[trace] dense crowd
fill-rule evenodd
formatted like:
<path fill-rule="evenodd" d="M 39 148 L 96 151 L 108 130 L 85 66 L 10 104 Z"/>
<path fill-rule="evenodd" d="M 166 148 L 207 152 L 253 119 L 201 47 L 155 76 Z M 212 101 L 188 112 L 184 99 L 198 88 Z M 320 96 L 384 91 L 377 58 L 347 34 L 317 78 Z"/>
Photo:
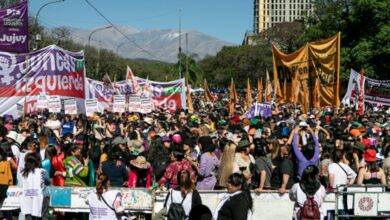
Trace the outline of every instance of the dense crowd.
<path fill-rule="evenodd" d="M 6 115 L 0 118 L 0 202 L 4 201 L 8 185 L 16 185 L 29 189 L 42 189 L 42 195 L 34 197 L 24 192 L 20 211 L 29 218 L 41 217 L 45 220 L 50 195 L 45 186 L 95 187 L 96 197 L 88 197 L 89 203 L 111 204 L 115 215 L 120 207 L 120 195 L 111 191 L 112 196 L 101 196 L 109 192 L 109 187 L 145 187 L 151 190 L 169 190 L 166 206 L 182 202 L 186 217 L 191 219 L 191 209 L 202 209 L 202 203 L 198 190 L 228 189 L 229 195 L 212 215 L 216 219 L 246 219 L 252 207 L 252 200 L 249 191 L 278 190 L 281 194 L 289 191 L 291 199 L 296 202 L 294 214 L 303 206 L 306 197 L 302 199 L 302 194 L 315 194 L 315 199 L 320 207 L 325 194 L 344 184 L 390 184 L 390 110 L 385 107 L 367 107 L 364 115 L 358 115 L 356 109 L 347 107 L 315 109 L 304 113 L 297 106 L 288 104 L 272 105 L 272 117 L 244 118 L 243 103 L 236 103 L 234 113 L 230 114 L 228 101 L 223 94 L 215 94 L 215 102 L 205 102 L 201 96 L 193 96 L 195 113 L 184 110 L 173 112 L 157 110 L 145 115 L 130 112 L 114 113 L 106 110 L 88 117 L 84 113 L 77 116 L 54 114 L 44 111 L 38 114 L 30 114 L 18 119 Z M 98 215 L 99 209 L 95 207 L 90 215 Z M 42 211 L 33 204 L 42 204 Z M 30 194 L 37 194 L 35 190 L 30 190 Z M 199 214 L 197 210 L 192 215 Z"/>

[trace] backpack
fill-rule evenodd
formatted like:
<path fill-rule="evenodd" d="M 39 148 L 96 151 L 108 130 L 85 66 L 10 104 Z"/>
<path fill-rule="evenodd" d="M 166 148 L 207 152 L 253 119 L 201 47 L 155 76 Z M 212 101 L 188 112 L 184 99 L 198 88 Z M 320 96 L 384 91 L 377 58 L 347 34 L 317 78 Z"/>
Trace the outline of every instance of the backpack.
<path fill-rule="evenodd" d="M 321 215 L 318 204 L 314 199 L 314 195 L 309 195 L 305 190 L 302 184 L 299 184 L 299 185 L 302 190 L 306 195 L 307 198 L 305 202 L 304 203 L 303 207 L 300 208 L 297 214 L 297 218 L 300 220 L 319 220 L 321 219 Z"/>
<path fill-rule="evenodd" d="M 184 220 L 186 217 L 185 211 L 182 205 L 187 195 L 188 194 L 186 194 L 181 202 L 182 203 L 173 203 L 173 199 L 172 194 L 173 194 L 173 190 L 172 189 L 170 193 L 171 201 L 170 207 L 169 209 L 166 218 L 167 216 L 167 220 Z"/>

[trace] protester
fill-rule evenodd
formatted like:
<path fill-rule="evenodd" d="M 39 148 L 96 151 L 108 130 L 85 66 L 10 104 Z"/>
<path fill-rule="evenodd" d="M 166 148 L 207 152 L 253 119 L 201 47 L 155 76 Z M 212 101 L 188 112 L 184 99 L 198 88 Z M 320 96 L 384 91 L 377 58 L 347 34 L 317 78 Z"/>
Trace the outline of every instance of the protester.
<path fill-rule="evenodd" d="M 153 170 L 149 162 L 147 162 L 145 157 L 143 156 L 138 156 L 137 158 L 130 161 L 130 165 L 131 165 L 130 169 L 130 173 L 128 182 L 128 186 L 131 188 L 138 187 L 150 188 L 152 185 L 152 176 Z"/>
<path fill-rule="evenodd" d="M 226 188 L 228 178 L 234 173 L 239 173 L 240 171 L 239 167 L 235 160 L 236 146 L 237 145 L 232 142 L 228 142 L 224 148 L 220 163 L 220 166 L 218 174 L 219 179 L 218 186 L 222 188 Z"/>
<path fill-rule="evenodd" d="M 110 185 L 116 187 L 127 186 L 128 184 L 128 176 L 129 178 L 128 172 L 124 163 L 122 162 L 121 157 L 121 149 L 117 146 L 115 146 L 109 151 L 108 156 L 108 160 L 104 161 L 102 164 L 102 172 L 108 176 L 110 180 Z"/>
<path fill-rule="evenodd" d="M 196 206 L 202 204 L 202 201 L 198 191 L 195 188 L 195 186 L 191 177 L 191 173 L 187 170 L 182 170 L 177 173 L 178 186 L 170 189 L 165 201 L 164 207 L 166 207 L 168 212 L 167 215 L 169 220 L 171 215 L 172 216 L 171 212 L 174 212 L 171 209 L 173 203 L 180 204 L 184 208 L 185 214 L 184 219 L 188 219 L 189 214 L 191 209 Z"/>
<path fill-rule="evenodd" d="M 386 184 L 386 178 L 382 168 L 378 167 L 376 163 L 377 159 L 376 158 L 376 150 L 372 149 L 367 149 L 365 153 L 363 155 L 364 161 L 365 159 L 366 164 L 364 168 L 360 169 L 357 178 L 357 184 Z"/>
<path fill-rule="evenodd" d="M 343 151 L 338 149 L 334 151 L 333 158 L 333 163 L 330 164 L 328 168 L 329 178 L 328 176 L 329 180 L 328 191 L 332 191 L 332 190 L 337 188 L 339 185 L 352 184 L 353 184 L 357 175 L 349 166 L 349 162 L 346 158 L 346 153 Z"/>
<path fill-rule="evenodd" d="M 96 188 L 91 191 L 87 197 L 86 201 L 89 206 L 90 212 L 89 219 L 93 220 L 108 219 L 118 219 L 118 215 L 122 214 L 124 211 L 121 194 L 118 190 L 113 190 L 109 189 L 110 183 L 109 177 L 105 174 L 100 174 L 97 179 Z"/>
<path fill-rule="evenodd" d="M 7 157 L 6 152 L 2 149 L 4 148 L 0 148 L 0 209 L 2 208 L 3 203 L 7 196 L 7 191 L 9 187 L 9 186 L 13 184 L 13 179 L 11 170 L 11 166 L 9 162 L 8 160 L 7 162 Z M 0 210 L 0 219 L 6 218 L 5 217 L 2 211 Z"/>
<path fill-rule="evenodd" d="M 198 174 L 198 177 L 196 187 L 199 190 L 213 190 L 217 182 L 216 173 L 219 167 L 219 161 L 215 154 L 215 145 L 210 143 L 202 146 L 202 155 L 200 159 L 199 169 L 197 170 Z"/>
<path fill-rule="evenodd" d="M 244 220 L 251 219 L 251 214 L 253 203 L 248 187 L 246 183 L 246 178 L 241 174 L 233 173 L 229 178 L 227 182 L 227 188 L 228 192 L 220 201 L 218 205 L 214 214 L 213 219 L 220 220 Z"/>
<path fill-rule="evenodd" d="M 261 139 L 257 138 L 254 139 L 254 144 L 255 146 L 253 155 L 255 159 L 256 169 L 255 175 L 252 179 L 252 185 L 256 192 L 260 192 L 264 189 L 270 189 L 271 187 L 272 164 L 270 160 L 269 162 L 266 157 L 266 153 L 265 149 L 266 141 L 261 141 Z"/>
<path fill-rule="evenodd" d="M 313 196 L 315 201 L 317 204 L 319 209 L 318 210 L 319 213 L 322 213 L 321 208 L 323 202 L 326 195 L 326 191 L 319 181 L 318 178 L 319 171 L 317 167 L 313 165 L 308 165 L 302 172 L 301 178 L 299 182 L 294 184 L 289 192 L 289 196 L 291 200 L 295 202 L 294 209 L 293 218 L 298 220 L 299 219 L 304 219 L 303 215 L 300 211 L 304 206 L 305 203 L 308 199 L 309 195 Z M 323 220 L 323 217 L 319 218 Z M 315 206 L 311 208 L 316 208 Z"/>
<path fill-rule="evenodd" d="M 71 145 L 66 154 L 66 157 L 63 162 L 64 163 L 64 167 L 66 171 L 66 177 L 64 185 L 66 186 L 79 187 L 83 186 L 87 186 L 86 181 L 87 183 L 89 170 L 88 167 L 89 159 L 85 157 L 84 162 L 81 153 L 81 147 L 77 145 Z"/>
<path fill-rule="evenodd" d="M 22 189 L 22 193 L 19 197 L 19 200 L 21 212 L 25 215 L 26 220 L 41 218 L 44 215 L 43 210 L 47 211 L 48 199 L 44 205 L 44 191 L 46 186 L 50 185 L 50 180 L 47 174 L 44 169 L 40 168 L 40 158 L 38 153 L 31 152 L 26 154 L 25 158 L 25 162 L 24 169 L 21 171 L 22 177 L 20 180 L 20 185 Z"/>

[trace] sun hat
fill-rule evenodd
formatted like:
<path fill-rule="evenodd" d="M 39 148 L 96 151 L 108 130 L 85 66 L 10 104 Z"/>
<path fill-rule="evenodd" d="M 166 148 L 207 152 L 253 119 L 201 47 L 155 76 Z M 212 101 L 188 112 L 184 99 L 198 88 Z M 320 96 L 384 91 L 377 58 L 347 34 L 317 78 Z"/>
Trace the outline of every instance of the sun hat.
<path fill-rule="evenodd" d="M 6 137 L 14 141 L 15 143 L 17 141 L 18 133 L 14 131 L 9 131 L 9 132 Z"/>
<path fill-rule="evenodd" d="M 151 166 L 149 162 L 147 162 L 145 157 L 143 156 L 137 156 L 137 158 L 130 161 L 130 163 L 131 165 L 140 169 L 149 169 Z"/>
<path fill-rule="evenodd" d="M 363 155 L 364 160 L 368 162 L 376 162 L 376 150 L 374 149 L 367 149 Z"/>
<path fill-rule="evenodd" d="M 143 146 L 141 141 L 137 140 L 130 140 L 128 143 L 130 152 L 134 155 L 138 156 L 141 153 L 145 151 L 144 146 Z"/>
<path fill-rule="evenodd" d="M 119 136 L 114 138 L 112 143 L 115 145 L 122 144 L 126 144 L 126 141 L 123 137 Z"/>

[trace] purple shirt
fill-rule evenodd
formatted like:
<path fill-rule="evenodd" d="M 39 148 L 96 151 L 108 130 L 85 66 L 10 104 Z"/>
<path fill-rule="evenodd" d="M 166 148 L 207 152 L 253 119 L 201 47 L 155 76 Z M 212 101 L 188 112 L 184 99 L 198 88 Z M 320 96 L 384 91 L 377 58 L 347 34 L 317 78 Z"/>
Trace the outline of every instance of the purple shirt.
<path fill-rule="evenodd" d="M 298 137 L 296 133 L 295 133 L 293 137 L 293 149 L 296 156 L 298 160 L 298 179 L 301 179 L 302 174 L 304 170 L 307 166 L 312 165 L 317 166 L 318 164 L 319 156 L 320 152 L 318 140 L 316 136 L 312 134 L 312 137 L 315 143 L 315 151 L 313 156 L 314 157 L 309 160 L 305 157 L 299 149 L 298 142 Z"/>
<path fill-rule="evenodd" d="M 205 177 L 203 180 L 197 183 L 196 188 L 199 190 L 213 190 L 217 180 L 215 176 L 214 171 L 218 169 L 220 161 L 218 159 L 215 155 L 211 156 L 209 152 L 205 152 L 207 153 L 202 154 L 200 161 L 200 165 L 198 170 L 198 174 L 201 176 Z"/>

